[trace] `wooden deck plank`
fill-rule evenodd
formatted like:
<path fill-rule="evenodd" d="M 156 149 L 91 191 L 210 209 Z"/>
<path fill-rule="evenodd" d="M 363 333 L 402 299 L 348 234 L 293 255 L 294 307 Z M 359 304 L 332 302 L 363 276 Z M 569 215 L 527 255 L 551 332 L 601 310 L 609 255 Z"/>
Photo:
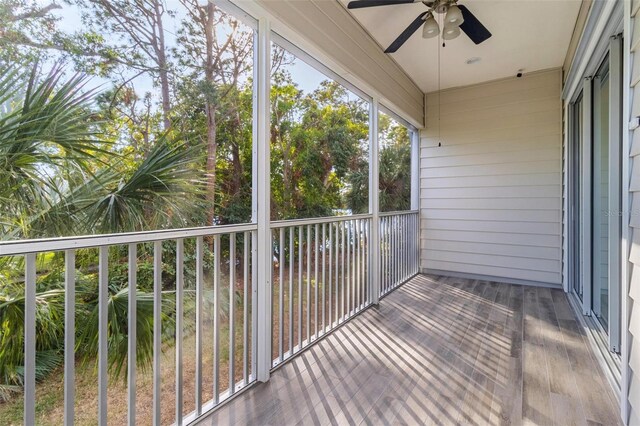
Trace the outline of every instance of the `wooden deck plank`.
<path fill-rule="evenodd" d="M 477 425 L 536 424 L 575 425 L 620 424 L 612 392 L 599 368 L 565 296 L 561 291 L 492 282 L 433 276 L 417 276 L 381 301 L 380 308 L 369 309 L 275 371 L 269 383 L 259 384 L 209 415 L 201 424 L 220 425 L 359 425 L 398 424 Z"/>

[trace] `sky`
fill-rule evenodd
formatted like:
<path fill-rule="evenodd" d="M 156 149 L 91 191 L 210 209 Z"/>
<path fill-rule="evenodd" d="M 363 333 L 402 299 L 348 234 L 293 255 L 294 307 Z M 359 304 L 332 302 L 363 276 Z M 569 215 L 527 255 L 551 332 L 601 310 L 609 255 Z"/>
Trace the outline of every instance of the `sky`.
<path fill-rule="evenodd" d="M 327 77 L 300 59 L 296 58 L 294 62 L 286 67 L 301 90 L 307 93 L 318 87 L 321 81 L 329 79 Z M 186 12 L 183 5 L 177 0 L 166 0 L 166 5 L 167 9 L 175 12 L 175 16 L 166 16 L 164 23 L 166 43 L 168 50 L 177 46 L 177 35 L 181 20 L 185 18 Z M 62 3 L 63 8 L 54 11 L 54 14 L 60 18 L 58 25 L 61 30 L 69 33 L 73 33 L 82 29 L 82 25 L 80 11 L 77 6 Z M 146 92 L 155 93 L 159 88 L 154 87 L 152 80 L 149 76 L 144 75 L 136 78 L 133 82 L 134 87 L 139 96 Z M 110 80 L 98 77 L 93 77 L 88 87 L 97 87 L 104 88 L 110 84 Z M 43 4 L 47 0 L 38 0 Z M 225 32 L 224 28 L 219 31 Z"/>

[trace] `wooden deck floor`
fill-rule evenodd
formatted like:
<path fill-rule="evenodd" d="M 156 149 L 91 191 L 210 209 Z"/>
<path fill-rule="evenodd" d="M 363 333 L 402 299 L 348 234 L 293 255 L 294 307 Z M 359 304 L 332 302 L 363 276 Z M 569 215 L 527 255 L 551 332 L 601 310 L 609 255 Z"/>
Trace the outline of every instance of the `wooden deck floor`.
<path fill-rule="evenodd" d="M 382 300 L 379 307 L 368 310 L 274 373 L 269 382 L 258 385 L 204 419 L 203 424 L 221 425 L 230 424 L 272 425 L 317 424 L 454 424 L 477 425 L 500 424 L 612 425 L 620 424 L 615 398 L 592 353 L 563 292 L 556 290 L 433 276 L 418 276 Z"/>

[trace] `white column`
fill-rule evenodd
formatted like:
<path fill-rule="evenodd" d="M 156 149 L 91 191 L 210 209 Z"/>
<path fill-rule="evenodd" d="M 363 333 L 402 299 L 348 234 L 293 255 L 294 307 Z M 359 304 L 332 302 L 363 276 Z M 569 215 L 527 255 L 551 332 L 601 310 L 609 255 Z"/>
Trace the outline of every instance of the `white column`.
<path fill-rule="evenodd" d="M 267 18 L 260 18 L 258 25 L 257 50 L 257 94 L 255 115 L 256 119 L 256 136 L 254 140 L 254 174 L 255 178 L 253 188 L 255 200 L 254 207 L 254 219 L 257 223 L 257 235 L 254 253 L 257 263 L 256 280 L 254 286 L 257 316 L 255 324 L 256 328 L 256 368 L 257 380 L 264 382 L 269 380 L 271 365 L 271 260 L 270 201 L 270 153 L 269 136 L 270 114 L 269 102 L 270 86 L 270 26 Z"/>
<path fill-rule="evenodd" d="M 369 126 L 369 153 L 370 157 L 369 166 L 369 211 L 372 216 L 371 237 L 370 275 L 371 279 L 372 299 L 372 303 L 379 304 L 380 282 L 380 272 L 379 268 L 380 260 L 380 235 L 379 212 L 379 155 L 378 132 L 378 120 L 379 104 L 377 98 L 373 98 L 370 105 Z"/>
<path fill-rule="evenodd" d="M 420 152 L 419 148 L 420 142 L 420 134 L 418 130 L 411 130 L 411 203 L 410 210 L 419 210 L 420 196 Z"/>
<path fill-rule="evenodd" d="M 420 203 L 420 131 L 416 129 L 411 131 L 411 210 L 415 210 L 419 211 Z M 416 261 L 418 264 L 416 267 L 419 272 L 421 230 L 420 223 L 420 214 L 419 212 L 416 221 L 417 233 L 412 232 L 408 235 L 410 246 L 413 251 Z"/>

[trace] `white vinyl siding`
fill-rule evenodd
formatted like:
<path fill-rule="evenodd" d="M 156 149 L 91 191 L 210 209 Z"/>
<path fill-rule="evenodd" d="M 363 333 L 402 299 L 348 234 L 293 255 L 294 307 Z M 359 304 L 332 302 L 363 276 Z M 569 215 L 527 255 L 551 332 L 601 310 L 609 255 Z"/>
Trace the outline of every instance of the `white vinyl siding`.
<path fill-rule="evenodd" d="M 438 93 L 427 94 L 426 128 L 421 135 L 421 269 L 487 276 L 508 280 L 527 281 L 557 285 L 562 283 L 562 154 L 561 71 L 557 69 L 529 74 L 525 76 L 442 91 L 440 102 Z"/>
<path fill-rule="evenodd" d="M 631 170 L 630 183 L 631 210 L 630 215 L 631 238 L 630 261 L 631 265 L 629 289 L 630 302 L 628 304 L 629 316 L 628 339 L 629 369 L 628 376 L 629 392 L 628 396 L 630 416 L 628 425 L 640 425 L 640 347 L 636 341 L 640 335 L 640 310 L 634 305 L 640 301 L 640 149 L 640 129 L 635 129 L 631 138 L 630 155 Z M 640 20 L 637 13 L 640 6 L 640 1 L 634 0 L 632 8 L 631 41 L 631 50 L 630 61 L 632 65 L 631 74 L 631 117 L 640 117 L 640 61 L 636 60 L 636 56 L 640 49 Z"/>

